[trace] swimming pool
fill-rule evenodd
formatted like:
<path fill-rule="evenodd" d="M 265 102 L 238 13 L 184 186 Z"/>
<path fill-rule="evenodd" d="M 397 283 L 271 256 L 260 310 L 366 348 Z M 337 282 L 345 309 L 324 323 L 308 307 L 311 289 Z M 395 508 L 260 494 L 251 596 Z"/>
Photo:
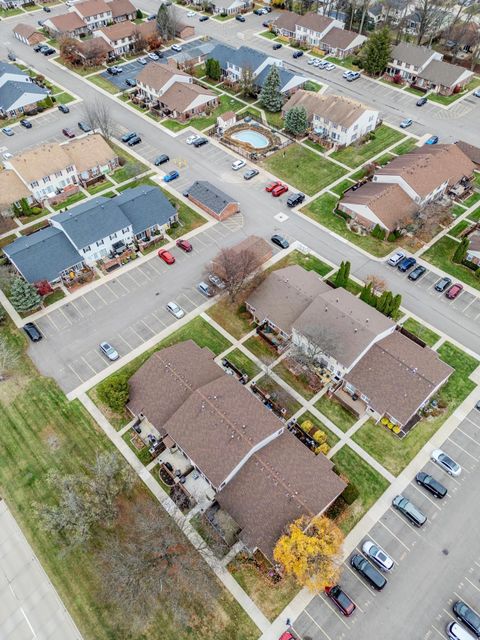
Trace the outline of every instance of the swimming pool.
<path fill-rule="evenodd" d="M 270 142 L 266 136 L 252 129 L 244 129 L 239 131 L 232 133 L 231 137 L 232 139 L 246 143 L 250 145 L 256 149 L 262 149 L 268 147 L 270 144 Z"/>

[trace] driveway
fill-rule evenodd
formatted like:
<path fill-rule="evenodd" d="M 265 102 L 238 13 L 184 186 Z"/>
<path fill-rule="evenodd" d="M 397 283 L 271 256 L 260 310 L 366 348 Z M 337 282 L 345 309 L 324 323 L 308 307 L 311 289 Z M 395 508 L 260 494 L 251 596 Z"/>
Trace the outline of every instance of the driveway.
<path fill-rule="evenodd" d="M 449 476 L 430 461 L 424 469 L 448 488 L 448 495 L 442 500 L 436 500 L 413 481 L 401 493 L 413 502 L 429 518 L 423 528 L 415 528 L 398 512 L 390 507 L 372 528 L 366 538 L 380 545 L 393 559 L 396 565 L 393 571 L 386 575 L 388 583 L 381 593 L 372 590 L 346 561 L 343 567 L 340 583 L 357 605 L 357 611 L 349 618 L 342 617 L 323 594 L 315 597 L 292 625 L 300 640 L 364 640 L 382 637 L 391 640 L 445 638 L 444 627 L 453 619 L 451 605 L 460 598 L 480 612 L 480 547 L 478 543 L 478 529 L 480 525 L 480 514 L 476 508 L 478 483 L 480 479 L 480 412 L 473 409 L 441 447 L 462 465 L 462 474 L 458 479 Z M 363 541 L 354 552 L 360 554 Z"/>

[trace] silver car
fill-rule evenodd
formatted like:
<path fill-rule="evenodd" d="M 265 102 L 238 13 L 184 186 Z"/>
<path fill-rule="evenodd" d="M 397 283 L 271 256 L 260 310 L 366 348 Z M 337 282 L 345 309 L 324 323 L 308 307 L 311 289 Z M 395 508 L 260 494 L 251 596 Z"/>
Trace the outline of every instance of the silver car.
<path fill-rule="evenodd" d="M 114 361 L 118 359 L 119 355 L 117 351 L 107 342 L 102 342 L 99 346 L 100 350 L 109 360 Z"/>
<path fill-rule="evenodd" d="M 386 571 L 390 571 L 394 566 L 394 562 L 390 556 L 380 547 L 371 541 L 367 539 L 362 546 L 362 550 L 364 554 L 367 558 L 371 560 L 381 569 Z"/>
<path fill-rule="evenodd" d="M 461 466 L 440 449 L 437 449 L 432 452 L 431 456 L 431 460 L 446 471 L 449 475 L 457 477 L 461 475 Z"/>
<path fill-rule="evenodd" d="M 169 302 L 166 306 L 167 311 L 169 311 L 175 318 L 180 319 L 184 317 L 185 313 L 183 309 L 178 305 L 176 303 L 172 301 L 173 302 Z"/>
<path fill-rule="evenodd" d="M 221 278 L 214 274 L 210 274 L 208 277 L 209 282 L 211 283 L 219 289 L 223 290 L 226 286 L 224 282 Z"/>

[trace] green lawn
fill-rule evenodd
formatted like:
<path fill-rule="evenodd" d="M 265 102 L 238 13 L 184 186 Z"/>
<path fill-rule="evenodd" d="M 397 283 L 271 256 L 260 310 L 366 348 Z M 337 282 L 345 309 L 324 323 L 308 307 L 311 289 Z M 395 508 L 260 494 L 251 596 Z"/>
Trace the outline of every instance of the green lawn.
<path fill-rule="evenodd" d="M 105 69 L 103 66 L 93 66 L 89 67 L 75 66 L 63 61 L 61 57 L 58 56 L 54 58 L 55 62 L 65 67 L 71 71 L 81 76 L 86 76 Z"/>
<path fill-rule="evenodd" d="M 243 344 L 246 348 L 260 360 L 264 363 L 268 365 L 270 364 L 280 356 L 264 339 L 259 336 L 255 335 L 247 339 Z"/>
<path fill-rule="evenodd" d="M 215 124 L 218 116 L 228 111 L 232 111 L 236 112 L 245 106 L 243 103 L 228 95 L 221 95 L 219 98 L 219 106 L 209 115 L 193 118 L 189 121 L 190 125 L 199 130 L 207 129 Z"/>
<path fill-rule="evenodd" d="M 124 184 L 120 186 L 116 187 L 117 191 L 121 192 L 128 189 L 134 188 L 141 185 L 153 186 L 159 189 L 158 183 L 153 180 L 151 176 L 146 175 L 140 178 Z"/>
<path fill-rule="evenodd" d="M 342 197 L 343 193 L 355 183 L 351 180 L 347 178 L 334 187 L 330 189 L 330 191 L 336 194 L 340 197 Z"/>
<path fill-rule="evenodd" d="M 447 236 L 443 236 L 426 251 L 421 257 L 453 277 L 462 281 L 477 289 L 480 289 L 480 279 L 476 277 L 474 271 L 460 264 L 453 263 L 451 259 L 458 244 L 456 240 Z"/>
<path fill-rule="evenodd" d="M 289 393 L 273 380 L 270 376 L 265 375 L 256 382 L 256 386 L 264 392 L 270 394 L 271 400 L 281 407 L 286 409 L 285 419 L 290 419 L 293 414 L 300 410 L 302 405 Z"/>
<path fill-rule="evenodd" d="M 480 189 L 480 171 L 475 171 L 474 176 L 474 181 L 477 189 Z"/>
<path fill-rule="evenodd" d="M 382 167 L 389 163 L 389 162 L 396 156 L 391 153 L 387 153 L 376 159 L 375 162 L 378 165 L 382 166 Z"/>
<path fill-rule="evenodd" d="M 268 30 L 260 33 L 259 35 L 265 38 L 272 40 L 276 38 L 276 34 Z"/>
<path fill-rule="evenodd" d="M 347 226 L 345 219 L 333 212 L 339 200 L 329 193 L 325 193 L 301 209 L 302 213 L 311 218 L 323 226 L 331 230 L 375 256 L 382 257 L 388 254 L 395 248 L 395 244 L 377 239 L 370 235 L 359 235 L 351 231 Z"/>
<path fill-rule="evenodd" d="M 463 204 L 468 208 L 472 207 L 474 205 L 478 202 L 480 201 L 480 194 L 479 192 L 475 192 L 464 201 Z"/>
<path fill-rule="evenodd" d="M 162 121 L 161 120 L 161 125 L 166 128 L 176 133 L 181 131 L 187 127 L 188 127 L 190 123 L 181 123 L 176 121 L 176 120 L 171 119 L 167 119 Z"/>
<path fill-rule="evenodd" d="M 260 372 L 260 368 L 247 356 L 239 349 L 237 348 L 227 354 L 226 358 L 234 365 L 243 373 L 247 374 L 250 379 L 254 378 Z"/>
<path fill-rule="evenodd" d="M 304 86 L 304 89 L 308 91 L 317 92 L 321 90 L 323 86 L 322 84 L 315 82 L 311 80 L 307 80 L 307 81 Z"/>
<path fill-rule="evenodd" d="M 379 498 L 389 486 L 389 482 L 348 446 L 344 445 L 332 458 L 336 468 L 342 476 L 346 477 L 349 483 L 353 484 L 359 492 L 359 497 L 340 514 L 337 523 L 346 536 L 352 529 L 368 510 Z"/>
<path fill-rule="evenodd" d="M 467 220 L 462 220 L 456 225 L 448 232 L 450 236 L 457 237 L 465 230 L 472 224 Z"/>
<path fill-rule="evenodd" d="M 281 112 L 272 112 L 265 110 L 264 111 L 267 122 L 270 126 L 280 130 L 283 129 L 284 124 L 283 119 Z"/>
<path fill-rule="evenodd" d="M 163 192 L 170 202 L 176 206 L 179 217 L 179 222 L 178 226 L 172 227 L 168 230 L 169 237 L 173 239 L 177 239 L 189 232 L 201 226 L 206 223 L 206 218 L 191 208 L 184 202 L 167 191 L 162 189 Z"/>
<path fill-rule="evenodd" d="M 111 94 L 116 94 L 120 92 L 120 88 L 105 78 L 100 75 L 93 75 L 88 78 L 88 81 L 92 83 Z"/>
<path fill-rule="evenodd" d="M 173 617 L 170 603 L 167 598 L 160 600 L 151 625 L 135 630 L 130 630 L 129 609 L 127 601 L 121 608 L 109 604 L 102 589 L 101 563 L 100 554 L 103 548 L 115 545 L 117 538 L 124 536 L 130 526 L 131 514 L 134 504 L 157 510 L 156 514 L 173 536 L 172 546 L 181 544 L 187 557 L 193 560 L 195 552 L 182 535 L 169 527 L 170 517 L 152 498 L 142 484 L 138 483 L 131 497 L 123 496 L 120 501 L 121 518 L 117 519 L 113 529 L 94 528 L 91 544 L 65 549 L 61 537 L 41 529 L 34 505 L 52 503 L 57 493 L 46 481 L 49 472 L 56 471 L 63 475 L 85 473 L 100 452 L 113 451 L 114 447 L 78 401 L 68 402 L 64 394 L 51 379 L 41 377 L 24 352 L 27 346 L 25 337 L 7 324 L 0 329 L 0 335 L 21 358 L 0 387 L 0 479 L 1 493 L 69 612 L 73 617 L 84 640 L 111 640 L 116 637 L 132 640 L 156 640 L 160 628 L 165 637 L 195 640 L 200 637 L 210 640 L 256 640 L 258 631 L 246 614 L 215 578 L 206 565 L 195 562 L 185 571 L 206 571 L 199 579 L 205 581 L 205 589 L 214 596 L 205 603 L 200 600 L 198 593 L 182 604 L 186 609 L 185 617 Z"/>
<path fill-rule="evenodd" d="M 140 461 L 146 466 L 153 459 L 149 452 L 149 447 L 145 445 L 140 449 L 137 448 L 132 441 L 132 440 L 137 434 L 131 429 L 122 435 L 122 439 L 127 443 L 129 447 L 135 454 Z"/>
<path fill-rule="evenodd" d="M 352 168 L 357 167 L 381 152 L 388 147 L 405 138 L 404 134 L 383 124 L 374 131 L 374 139 L 370 140 L 359 145 L 353 144 L 341 150 L 332 153 L 331 157 Z"/>
<path fill-rule="evenodd" d="M 391 152 L 396 154 L 401 155 L 409 152 L 416 147 L 416 139 L 412 138 L 406 138 L 405 140 L 391 150 Z"/>
<path fill-rule="evenodd" d="M 305 399 L 310 400 L 316 393 L 308 386 L 305 375 L 295 375 L 288 369 L 283 360 L 275 366 L 273 370 L 278 376 Z"/>
<path fill-rule="evenodd" d="M 120 146 L 111 143 L 111 146 L 122 160 L 123 158 L 124 165 L 117 169 L 112 173 L 108 175 L 118 184 L 132 178 L 137 176 L 142 173 L 146 172 L 148 170 L 148 166 L 139 161 Z"/>
<path fill-rule="evenodd" d="M 355 71 L 359 71 L 359 67 L 353 64 L 354 56 L 348 56 L 343 59 L 329 56 L 324 59 L 326 60 L 340 66 L 342 66 Z"/>
<path fill-rule="evenodd" d="M 455 218 L 463 214 L 467 210 L 463 206 L 459 204 L 456 204 L 452 207 L 451 212 L 451 213 Z"/>
<path fill-rule="evenodd" d="M 55 100 L 57 104 L 68 104 L 74 101 L 75 99 L 73 96 L 66 92 L 62 92 L 60 93 L 55 95 Z"/>
<path fill-rule="evenodd" d="M 446 420 L 473 390 L 477 387 L 468 377 L 477 367 L 480 363 L 475 359 L 450 343 L 446 342 L 437 350 L 440 358 L 456 369 L 447 383 L 438 393 L 439 400 L 447 404 L 447 408 L 439 416 L 422 419 L 409 434 L 401 440 L 385 428 L 369 420 L 352 438 L 356 442 L 393 474 L 397 476 L 414 457 Z"/>
<path fill-rule="evenodd" d="M 310 412 L 306 411 L 297 418 L 297 423 L 300 425 L 307 420 L 311 422 L 319 429 L 325 433 L 327 437 L 327 443 L 331 448 L 339 441 L 339 437 L 335 434 L 319 419 Z"/>
<path fill-rule="evenodd" d="M 468 219 L 477 222 L 480 220 L 480 207 L 478 207 L 468 215 Z"/>
<path fill-rule="evenodd" d="M 308 139 L 303 142 L 303 144 L 320 153 L 324 153 L 328 150 L 320 144 Z"/>
<path fill-rule="evenodd" d="M 424 342 L 431 347 L 440 339 L 440 335 L 439 335 L 415 319 L 410 317 L 404 322 L 402 326 L 407 330 L 412 333 Z"/>
<path fill-rule="evenodd" d="M 55 289 L 52 293 L 48 294 L 43 300 L 43 305 L 45 306 L 49 306 L 62 299 L 65 297 L 65 293 L 62 289 L 58 288 L 60 289 Z"/>
<path fill-rule="evenodd" d="M 324 394 L 315 404 L 315 408 L 321 413 L 328 418 L 340 429 L 344 432 L 348 431 L 353 426 L 357 420 L 355 416 L 344 408 L 340 403 Z"/>
<path fill-rule="evenodd" d="M 298 250 L 294 250 L 270 267 L 268 271 L 271 271 L 293 265 L 298 265 L 308 271 L 314 271 L 322 277 L 323 277 L 332 271 L 334 267 L 330 266 L 311 254 L 304 254 Z"/>
<path fill-rule="evenodd" d="M 56 211 L 62 210 L 69 207 L 86 198 L 86 195 L 80 191 L 79 191 L 66 199 L 62 202 L 52 206 L 52 208 Z"/>
<path fill-rule="evenodd" d="M 114 186 L 113 184 L 110 180 L 106 179 L 105 179 L 87 188 L 88 193 L 91 195 L 95 195 L 102 191 L 103 191 L 108 188 L 112 188 Z"/>
<path fill-rule="evenodd" d="M 455 102 L 469 92 L 480 86 L 480 78 L 474 77 L 465 87 L 463 90 L 458 93 L 455 93 L 449 96 L 445 96 L 437 94 L 431 93 L 427 96 L 429 100 L 444 105 L 449 105 Z"/>
<path fill-rule="evenodd" d="M 251 317 L 246 309 L 244 304 L 239 305 L 234 303 L 230 303 L 228 299 L 223 299 L 208 309 L 206 313 L 221 326 L 234 337 L 238 339 L 250 332 L 254 327 L 251 321 Z"/>
<path fill-rule="evenodd" d="M 346 170 L 313 152 L 298 144 L 293 144 L 277 152 L 262 162 L 263 166 L 276 176 L 292 185 L 308 195 L 314 194 L 340 178 L 345 174 Z"/>

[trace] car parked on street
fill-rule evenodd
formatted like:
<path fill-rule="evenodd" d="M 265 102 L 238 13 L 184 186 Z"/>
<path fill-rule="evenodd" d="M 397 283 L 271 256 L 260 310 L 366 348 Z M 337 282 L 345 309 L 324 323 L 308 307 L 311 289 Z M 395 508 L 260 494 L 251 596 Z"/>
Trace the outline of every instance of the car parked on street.
<path fill-rule="evenodd" d="M 376 590 L 382 590 L 387 583 L 386 578 L 360 554 L 354 554 L 350 559 L 350 564 L 365 580 L 371 586 Z"/>
<path fill-rule="evenodd" d="M 426 271 L 426 270 L 425 266 L 419 265 L 416 267 L 409 273 L 408 278 L 409 280 L 414 281 L 418 280 Z"/>
<path fill-rule="evenodd" d="M 193 142 L 193 146 L 196 148 L 200 147 L 208 143 L 208 139 L 205 137 L 199 137 Z"/>
<path fill-rule="evenodd" d="M 246 164 L 245 160 L 237 160 L 233 162 L 231 166 L 232 170 L 237 171 L 242 168 L 246 166 Z"/>
<path fill-rule="evenodd" d="M 199 134 L 193 134 L 188 137 L 185 139 L 186 144 L 190 145 L 194 143 L 195 141 L 201 137 Z"/>
<path fill-rule="evenodd" d="M 349 82 L 352 82 L 358 79 L 359 79 L 361 74 L 358 72 L 351 72 L 346 79 L 348 83 Z"/>
<path fill-rule="evenodd" d="M 272 192 L 274 188 L 281 185 L 282 184 L 280 181 L 276 180 L 276 181 L 269 182 L 265 188 L 265 191 L 270 192 Z"/>
<path fill-rule="evenodd" d="M 127 144 L 129 146 L 134 146 L 142 142 L 142 139 L 137 135 L 133 136 L 135 137 L 130 138 Z"/>
<path fill-rule="evenodd" d="M 109 342 L 101 342 L 99 346 L 100 350 L 109 360 L 114 361 L 118 359 L 119 358 L 119 354 L 118 353 Z"/>
<path fill-rule="evenodd" d="M 199 19 L 200 22 L 203 22 L 209 20 L 209 16 L 205 15 L 201 15 Z"/>
<path fill-rule="evenodd" d="M 135 132 L 128 132 L 123 135 L 122 134 L 121 141 L 125 143 L 126 143 L 131 139 L 137 136 L 137 133 Z"/>
<path fill-rule="evenodd" d="M 32 128 L 32 126 L 31 122 L 24 118 L 19 121 L 21 126 L 28 129 Z"/>
<path fill-rule="evenodd" d="M 416 259 L 411 256 L 409 257 L 405 257 L 397 266 L 397 267 L 401 272 L 405 272 L 407 271 L 416 264 Z"/>
<path fill-rule="evenodd" d="M 78 126 L 83 132 L 87 133 L 91 131 L 93 131 L 92 130 L 89 124 L 85 122 L 81 121 L 82 122 L 78 122 Z"/>
<path fill-rule="evenodd" d="M 443 292 L 451 285 L 452 281 L 449 277 L 445 277 L 441 279 L 435 284 L 434 289 L 439 292 Z"/>
<path fill-rule="evenodd" d="M 282 44 L 280 43 L 274 43 L 272 47 L 273 50 L 277 50 L 281 48 L 282 48 Z"/>
<path fill-rule="evenodd" d="M 450 475 L 456 477 L 460 476 L 462 471 L 461 466 L 443 451 L 440 449 L 435 449 L 430 456 L 432 461 L 440 467 Z"/>
<path fill-rule="evenodd" d="M 168 250 L 164 249 L 160 249 L 157 254 L 166 264 L 171 265 L 175 263 L 175 258 Z"/>
<path fill-rule="evenodd" d="M 413 120 L 410 118 L 406 118 L 400 123 L 400 127 L 402 128 L 406 128 L 410 127 L 413 123 Z"/>
<path fill-rule="evenodd" d="M 305 194 L 304 194 L 300 192 L 296 193 L 291 193 L 287 200 L 287 206 L 289 207 L 293 207 L 297 206 L 302 203 L 305 199 Z"/>
<path fill-rule="evenodd" d="M 42 51 L 43 55 L 48 56 L 52 55 L 56 53 L 56 51 L 55 49 L 51 47 L 47 47 L 47 49 Z"/>
<path fill-rule="evenodd" d="M 167 162 L 170 160 L 169 156 L 165 154 L 161 154 L 154 159 L 154 165 L 157 166 L 158 166 Z"/>
<path fill-rule="evenodd" d="M 147 56 L 150 60 L 157 61 L 159 60 L 159 56 L 155 53 L 153 52 L 149 52 L 147 55 Z"/>
<path fill-rule="evenodd" d="M 167 303 L 166 308 L 175 318 L 180 319 L 185 316 L 185 312 L 179 305 L 172 301 Z"/>
<path fill-rule="evenodd" d="M 271 238 L 271 242 L 283 249 L 287 249 L 290 246 L 288 241 L 282 236 L 278 234 L 274 234 Z"/>
<path fill-rule="evenodd" d="M 235 17 L 236 20 L 242 22 L 242 23 L 246 22 L 246 20 L 244 16 L 240 14 L 237 14 Z"/>
<path fill-rule="evenodd" d="M 69 107 L 63 104 L 59 104 L 61 105 L 58 105 L 58 110 L 64 114 L 68 114 L 70 111 Z"/>
<path fill-rule="evenodd" d="M 449 300 L 453 300 L 458 297 L 463 290 L 463 285 L 459 283 L 455 283 L 448 289 L 445 295 Z"/>
<path fill-rule="evenodd" d="M 125 81 L 126 85 L 130 87 L 135 87 L 137 84 L 136 80 L 132 78 L 126 78 Z"/>
<path fill-rule="evenodd" d="M 193 247 L 191 243 L 187 240 L 181 238 L 176 241 L 176 246 L 188 253 L 192 251 Z"/>
<path fill-rule="evenodd" d="M 180 174 L 179 173 L 177 170 L 172 170 L 163 177 L 163 181 L 168 183 L 178 178 Z"/>
<path fill-rule="evenodd" d="M 335 586 L 325 587 L 325 593 L 332 601 L 342 614 L 348 617 L 353 614 L 353 613 L 356 608 L 356 606 L 349 596 L 345 593 L 339 585 L 333 585 Z"/>
<path fill-rule="evenodd" d="M 253 169 L 248 169 L 244 174 L 243 176 L 246 181 L 247 179 L 247 181 L 253 178 L 259 174 L 259 171 L 256 169 L 251 168 Z"/>
<path fill-rule="evenodd" d="M 37 327 L 33 322 L 27 322 L 23 327 L 24 331 L 32 342 L 36 342 L 40 341 L 43 337 L 43 336 L 40 331 Z"/>
<path fill-rule="evenodd" d="M 392 570 L 394 566 L 394 562 L 392 558 L 380 547 L 370 540 L 366 540 L 362 546 L 362 550 L 366 557 L 376 564 L 381 570 L 388 571 Z"/>
<path fill-rule="evenodd" d="M 415 505 L 402 495 L 397 495 L 392 502 L 392 506 L 399 511 L 415 526 L 420 527 L 424 525 L 427 520 L 427 518 Z"/>
<path fill-rule="evenodd" d="M 422 106 L 428 102 L 428 98 L 425 96 L 423 96 L 416 101 L 416 105 L 417 107 L 421 107 Z"/>
<path fill-rule="evenodd" d="M 181 52 L 182 50 L 182 46 L 178 44 L 174 44 L 171 46 L 171 50 L 177 52 Z"/>
<path fill-rule="evenodd" d="M 302 50 L 298 50 L 294 52 L 292 57 L 295 59 L 296 59 L 304 55 L 304 52 Z"/>
<path fill-rule="evenodd" d="M 388 265 L 393 266 L 397 266 L 406 256 L 406 254 L 402 251 L 396 251 L 395 253 L 391 255 L 387 262 Z"/>
<path fill-rule="evenodd" d="M 198 14 L 194 11 L 191 11 L 187 12 L 187 17 L 194 17 Z"/>
<path fill-rule="evenodd" d="M 431 475 L 424 472 L 418 472 L 415 478 L 416 483 L 424 488 L 429 492 L 436 498 L 443 499 L 447 493 L 447 489 Z"/>
<path fill-rule="evenodd" d="M 62 129 L 62 133 L 67 137 L 70 139 L 75 137 L 75 132 L 70 128 L 66 127 Z"/>
<path fill-rule="evenodd" d="M 330 71 L 336 69 L 336 65 L 333 63 L 329 63 L 325 66 L 325 70 Z"/>
<path fill-rule="evenodd" d="M 473 632 L 475 636 L 480 637 L 480 615 L 475 611 L 471 607 L 461 600 L 454 602 L 452 609 L 455 615 L 469 630 Z"/>
<path fill-rule="evenodd" d="M 148 58 L 145 56 L 138 58 L 138 62 L 142 65 L 146 65 L 148 62 Z"/>
<path fill-rule="evenodd" d="M 206 283 L 202 281 L 197 286 L 197 290 L 205 296 L 208 297 L 212 297 L 214 296 L 214 292 L 212 288 Z"/>
<path fill-rule="evenodd" d="M 112 66 L 107 68 L 107 73 L 110 75 L 118 75 L 122 73 L 123 71 L 124 70 L 120 67 L 115 65 Z"/>
<path fill-rule="evenodd" d="M 288 186 L 282 183 L 274 187 L 271 192 L 271 195 L 276 198 L 282 195 L 288 191 Z"/>

